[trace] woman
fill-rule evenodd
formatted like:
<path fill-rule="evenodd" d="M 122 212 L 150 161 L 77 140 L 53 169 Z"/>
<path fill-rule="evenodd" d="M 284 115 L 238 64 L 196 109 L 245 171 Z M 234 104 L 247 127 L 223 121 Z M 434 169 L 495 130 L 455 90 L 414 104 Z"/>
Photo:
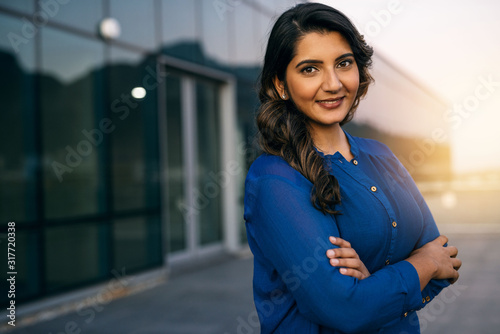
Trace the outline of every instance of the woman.
<path fill-rule="evenodd" d="M 261 76 L 260 98 L 261 105 L 257 118 L 263 153 L 251 166 L 245 182 L 245 216 L 248 240 L 254 256 L 254 298 L 263 333 L 420 333 L 415 311 L 423 307 L 446 286 L 458 278 L 458 270 L 461 264 L 455 247 L 446 247 L 447 238 L 440 235 L 431 214 L 413 181 L 397 159 L 386 146 L 376 141 L 354 137 L 343 131 L 341 126 L 351 120 L 360 100 L 365 94 L 372 79 L 368 71 L 373 51 L 349 20 L 340 12 L 325 5 L 310 3 L 298 5 L 282 14 L 274 25 L 270 35 Z"/>

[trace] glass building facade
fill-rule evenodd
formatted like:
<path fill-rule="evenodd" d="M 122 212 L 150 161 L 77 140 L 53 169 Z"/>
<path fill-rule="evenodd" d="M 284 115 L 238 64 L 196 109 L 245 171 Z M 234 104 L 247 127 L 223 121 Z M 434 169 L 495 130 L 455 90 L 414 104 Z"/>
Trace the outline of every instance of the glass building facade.
<path fill-rule="evenodd" d="M 21 303 L 73 290 L 110 279 L 114 270 L 129 274 L 193 260 L 208 254 L 237 250 L 245 241 L 242 210 L 243 182 L 248 166 L 256 154 L 254 115 L 258 102 L 255 87 L 269 30 L 276 14 L 298 2 L 293 0 L 254 1 L 232 0 L 0 0 L 0 210 L 1 254 L 7 254 L 7 222 L 16 222 L 16 302 Z M 351 127 L 355 134 L 371 133 L 368 122 Z M 399 137 L 380 135 L 378 139 L 399 142 Z M 1 294 L 0 304 L 7 304 L 7 294 Z M 8 273 L 3 260 L 1 275 Z"/>
<path fill-rule="evenodd" d="M 75 0 L 0 0 L 0 97 L 2 104 L 0 115 L 0 214 L 3 254 L 7 254 L 7 221 L 16 223 L 17 302 L 24 302 L 74 289 L 111 278 L 113 269 L 132 273 L 162 266 L 171 261 L 189 261 L 210 252 L 235 249 L 245 240 L 241 212 L 241 182 L 251 154 L 246 145 L 253 131 L 253 116 L 257 103 L 254 86 L 263 53 L 266 34 L 275 13 L 293 5 L 296 1 L 156 0 Z M 7 296 L 1 295 L 1 302 L 5 305 Z"/>

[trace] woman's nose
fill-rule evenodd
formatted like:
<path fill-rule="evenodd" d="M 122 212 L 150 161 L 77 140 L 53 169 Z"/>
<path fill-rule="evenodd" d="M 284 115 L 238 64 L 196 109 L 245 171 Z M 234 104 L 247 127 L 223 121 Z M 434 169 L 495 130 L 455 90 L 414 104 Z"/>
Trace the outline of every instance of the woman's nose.
<path fill-rule="evenodd" d="M 322 86 L 322 89 L 327 92 L 337 92 L 341 89 L 342 85 L 342 83 L 340 79 L 335 71 L 330 71 L 326 73 L 325 73 Z"/>

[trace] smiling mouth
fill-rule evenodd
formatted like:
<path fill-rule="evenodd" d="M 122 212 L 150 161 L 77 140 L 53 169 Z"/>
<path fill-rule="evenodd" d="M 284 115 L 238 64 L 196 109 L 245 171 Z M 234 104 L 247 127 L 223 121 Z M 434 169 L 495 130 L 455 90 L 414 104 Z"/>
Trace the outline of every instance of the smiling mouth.
<path fill-rule="evenodd" d="M 324 100 L 320 100 L 316 101 L 320 107 L 325 109 L 327 110 L 331 110 L 336 109 L 343 105 L 343 101 L 345 98 L 345 96 L 342 96 L 342 97 L 331 99 Z"/>
<path fill-rule="evenodd" d="M 334 99 L 320 100 L 316 101 L 317 103 L 326 104 L 333 104 L 337 103 L 346 97 L 344 96 Z"/>

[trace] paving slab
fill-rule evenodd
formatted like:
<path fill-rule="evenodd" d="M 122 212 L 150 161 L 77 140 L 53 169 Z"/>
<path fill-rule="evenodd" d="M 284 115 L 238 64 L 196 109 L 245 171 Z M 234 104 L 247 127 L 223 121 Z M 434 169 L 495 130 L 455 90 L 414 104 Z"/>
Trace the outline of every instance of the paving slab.
<path fill-rule="evenodd" d="M 252 280 L 253 262 L 251 256 L 229 260 L 207 268 L 177 276 L 158 286 L 129 296 L 114 300 L 98 309 L 86 309 L 61 316 L 51 320 L 39 322 L 27 327 L 18 328 L 7 332 L 14 334 L 28 333 L 33 334 L 143 334 L 164 333 L 181 334 L 194 333 L 221 334 L 246 333 L 259 333 L 259 326 L 255 322 L 255 313 L 252 294 Z M 443 292 L 419 314 L 423 333 L 428 334 L 469 334 L 500 334 L 500 234 L 462 233 L 449 234 L 450 244 L 456 245 L 460 251 L 459 256 L 463 261 L 460 278 L 453 288 L 449 288 Z"/>

